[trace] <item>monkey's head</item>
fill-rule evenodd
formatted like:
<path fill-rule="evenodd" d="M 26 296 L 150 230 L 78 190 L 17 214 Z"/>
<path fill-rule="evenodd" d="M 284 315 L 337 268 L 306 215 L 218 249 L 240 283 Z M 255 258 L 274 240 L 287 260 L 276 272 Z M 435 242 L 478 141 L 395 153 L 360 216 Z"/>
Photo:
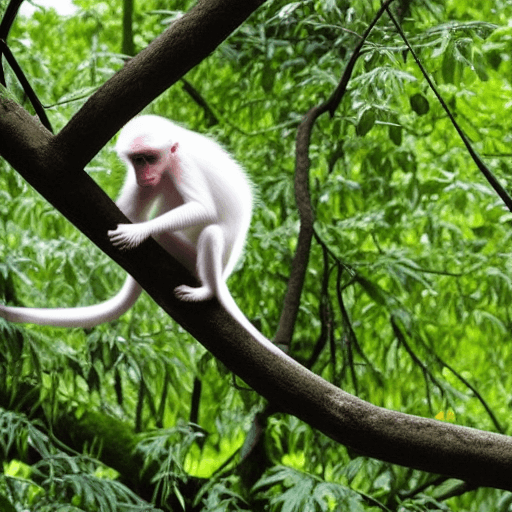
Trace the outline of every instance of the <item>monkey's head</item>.
<path fill-rule="evenodd" d="M 159 184 L 165 171 L 171 171 L 176 164 L 178 142 L 173 141 L 174 124 L 165 119 L 154 116 L 143 116 L 132 120 L 123 128 L 119 136 L 116 148 L 118 155 L 132 167 L 135 173 L 137 184 L 142 187 L 154 187 Z"/>
<path fill-rule="evenodd" d="M 162 176 L 165 171 L 170 171 L 173 167 L 174 154 L 178 147 L 178 143 L 174 143 L 170 147 L 164 148 L 156 148 L 147 144 L 145 137 L 141 136 L 134 139 L 130 145 L 129 151 L 126 155 L 134 170 L 138 186 L 144 187 L 152 187 L 156 186 L 160 183 Z"/>

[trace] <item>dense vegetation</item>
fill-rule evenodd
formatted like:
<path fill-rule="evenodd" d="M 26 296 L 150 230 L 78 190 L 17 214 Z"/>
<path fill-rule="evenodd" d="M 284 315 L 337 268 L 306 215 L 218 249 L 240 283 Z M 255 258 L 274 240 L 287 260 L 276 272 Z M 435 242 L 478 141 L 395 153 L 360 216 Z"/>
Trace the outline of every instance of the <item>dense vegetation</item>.
<path fill-rule="evenodd" d="M 388 16 L 384 15 L 365 44 L 344 97 L 333 118 L 321 117 L 314 131 L 310 185 L 316 214 L 315 237 L 291 355 L 334 384 L 378 406 L 510 435 L 511 392 L 511 215 L 480 173 Z M 107 511 L 192 510 L 345 511 L 510 510 L 512 494 L 479 488 L 358 456 L 286 414 L 271 414 L 260 397 L 232 375 L 145 296 L 117 322 L 86 331 L 0 324 L 0 455 L 4 463 L 0 481 L 1 511 Z M 379 2 L 274 0 L 265 5 L 210 57 L 154 102 L 147 111 L 166 115 L 193 129 L 215 135 L 246 168 L 257 189 L 258 201 L 241 270 L 230 279 L 230 289 L 244 312 L 270 338 L 276 329 L 299 226 L 293 191 L 294 141 L 297 125 L 308 110 L 331 95 L 360 36 L 375 15 Z M 391 9 L 445 101 L 477 151 L 506 189 L 510 189 L 512 6 L 509 1 L 400 0 Z M 122 283 L 124 273 L 25 184 L 3 161 L 0 176 L 0 291 L 13 304 L 43 307 L 96 303 L 113 295 Z M 81 10 L 65 20 L 50 9 L 17 21 L 8 41 L 58 131 L 93 91 L 123 66 L 121 1 L 75 0 Z M 136 4 L 133 21 L 134 47 L 138 52 L 193 3 L 188 1 L 147 0 Z M 118 192 L 125 170 L 107 146 L 86 169 L 113 198 Z M 250 451 L 255 426 L 264 428 L 264 444 Z M 6 78 L 18 101 L 27 102 L 12 73 Z"/>

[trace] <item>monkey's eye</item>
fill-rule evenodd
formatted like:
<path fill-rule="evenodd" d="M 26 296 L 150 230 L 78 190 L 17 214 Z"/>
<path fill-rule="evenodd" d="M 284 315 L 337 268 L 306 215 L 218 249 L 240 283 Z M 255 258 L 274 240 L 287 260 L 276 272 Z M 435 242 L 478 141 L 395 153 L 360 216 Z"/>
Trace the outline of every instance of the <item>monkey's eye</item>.
<path fill-rule="evenodd" d="M 151 165 L 155 164 L 158 160 L 158 156 L 154 154 L 150 153 L 152 154 L 135 154 L 131 156 L 131 160 L 133 165 L 137 167 L 140 167 L 146 165 Z"/>
<path fill-rule="evenodd" d="M 147 154 L 149 155 L 144 155 L 144 156 L 146 163 L 151 165 L 152 164 L 156 163 L 158 160 L 158 159 L 157 155 L 151 154 Z"/>
<path fill-rule="evenodd" d="M 135 166 L 140 166 L 144 165 L 146 160 L 145 159 L 144 155 L 133 155 L 131 158 L 132 164 Z"/>

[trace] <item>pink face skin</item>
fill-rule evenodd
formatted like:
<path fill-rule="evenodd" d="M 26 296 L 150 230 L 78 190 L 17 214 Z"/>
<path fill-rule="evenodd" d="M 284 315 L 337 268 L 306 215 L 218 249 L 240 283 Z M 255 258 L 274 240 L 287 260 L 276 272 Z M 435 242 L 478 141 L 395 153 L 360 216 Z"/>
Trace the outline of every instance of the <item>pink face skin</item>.
<path fill-rule="evenodd" d="M 130 152 L 128 156 L 132 164 L 135 171 L 137 184 L 142 187 L 156 187 L 160 182 L 164 172 L 171 169 L 172 155 L 176 150 L 178 146 L 176 143 L 170 149 L 158 150 L 149 146 L 145 142 L 145 137 L 137 137 L 130 146 Z"/>

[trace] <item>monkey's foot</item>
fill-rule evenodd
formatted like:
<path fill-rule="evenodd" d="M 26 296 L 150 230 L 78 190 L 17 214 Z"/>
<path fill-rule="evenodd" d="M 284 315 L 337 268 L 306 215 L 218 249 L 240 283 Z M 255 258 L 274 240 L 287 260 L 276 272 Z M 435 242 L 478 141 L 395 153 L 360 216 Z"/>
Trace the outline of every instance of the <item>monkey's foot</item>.
<path fill-rule="evenodd" d="M 212 298 L 214 294 L 212 290 L 208 287 L 204 286 L 195 288 L 184 285 L 182 285 L 175 288 L 174 292 L 176 297 L 181 300 L 188 302 L 196 302 L 208 300 Z"/>

